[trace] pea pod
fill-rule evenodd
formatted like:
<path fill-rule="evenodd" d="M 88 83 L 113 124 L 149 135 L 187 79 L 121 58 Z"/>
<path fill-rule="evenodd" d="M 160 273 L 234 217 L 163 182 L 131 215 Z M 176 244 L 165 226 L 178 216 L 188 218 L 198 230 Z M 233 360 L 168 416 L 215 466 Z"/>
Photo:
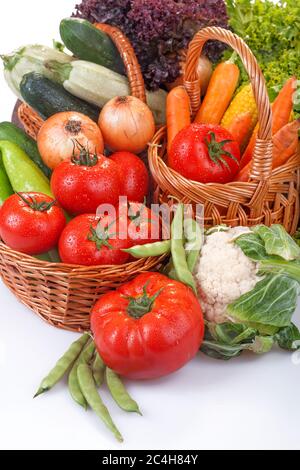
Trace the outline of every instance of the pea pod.
<path fill-rule="evenodd" d="M 0 141 L 0 150 L 2 153 L 2 161 L 11 184 L 15 192 L 40 192 L 52 197 L 53 197 L 50 187 L 49 181 L 39 168 L 33 162 L 22 149 L 15 144 L 8 141 Z"/>
<path fill-rule="evenodd" d="M 69 375 L 68 382 L 69 391 L 71 396 L 75 402 L 84 408 L 87 409 L 88 404 L 81 390 L 78 380 L 77 374 L 78 368 L 80 364 L 89 364 L 94 354 L 95 350 L 95 346 L 93 341 L 87 344 L 74 364 Z"/>
<path fill-rule="evenodd" d="M 92 369 L 86 364 L 80 364 L 77 370 L 80 387 L 85 398 L 89 405 L 100 419 L 102 420 L 107 427 L 114 435 L 119 442 L 123 442 L 123 438 L 113 421 L 106 406 L 104 404 L 98 392 L 93 376 Z"/>
<path fill-rule="evenodd" d="M 51 174 L 51 170 L 45 165 L 40 155 L 38 150 L 37 143 L 29 136 L 22 130 L 10 122 L 2 122 L 0 125 L 0 140 L 5 140 L 14 143 L 20 147 L 29 157 L 41 170 L 45 175 L 46 177 L 50 178 Z"/>
<path fill-rule="evenodd" d="M 59 360 L 55 366 L 50 372 L 43 380 L 35 396 L 36 397 L 53 388 L 63 377 L 72 365 L 79 355 L 82 349 L 88 340 L 90 336 L 87 334 L 85 334 L 78 339 L 78 340 L 74 342 L 63 356 Z"/>
<path fill-rule="evenodd" d="M 191 287 L 196 294 L 196 285 L 192 274 L 188 266 L 187 262 L 185 249 L 184 244 L 184 206 L 180 203 L 178 207 L 172 223 L 171 230 L 171 250 L 172 258 L 174 266 L 178 280 L 187 285 Z"/>
<path fill-rule="evenodd" d="M 0 207 L 9 196 L 13 194 L 13 190 L 8 177 L 2 164 L 1 158 L 0 160 Z"/>
<path fill-rule="evenodd" d="M 95 357 L 92 368 L 93 372 L 93 376 L 96 384 L 98 388 L 100 388 L 104 381 L 105 371 L 106 367 L 103 361 L 98 352 L 96 352 Z"/>
<path fill-rule="evenodd" d="M 119 376 L 114 372 L 108 368 L 106 370 L 106 378 L 107 384 L 113 398 L 119 407 L 125 411 L 130 412 L 135 412 L 141 415 L 138 404 L 131 398 L 126 389 Z"/>
<path fill-rule="evenodd" d="M 185 221 L 185 227 L 184 225 L 185 232 L 186 244 L 187 260 L 187 264 L 189 269 L 191 273 L 193 273 L 200 255 L 201 248 L 203 243 L 203 239 L 200 226 L 195 219 L 190 218 Z"/>
<path fill-rule="evenodd" d="M 135 258 L 144 258 L 160 256 L 169 253 L 171 248 L 171 244 L 170 240 L 165 240 L 167 241 L 163 241 L 151 243 L 143 245 L 137 245 L 132 247 L 128 249 L 122 250 L 130 254 Z"/>

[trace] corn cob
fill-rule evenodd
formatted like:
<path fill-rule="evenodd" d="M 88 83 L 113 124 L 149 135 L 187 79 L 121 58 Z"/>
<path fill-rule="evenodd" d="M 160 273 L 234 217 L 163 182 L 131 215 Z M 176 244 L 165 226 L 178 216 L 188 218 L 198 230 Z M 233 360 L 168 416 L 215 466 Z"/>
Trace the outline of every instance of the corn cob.
<path fill-rule="evenodd" d="M 224 128 L 231 132 L 234 138 L 240 145 L 242 152 L 248 143 L 258 119 L 258 112 L 251 84 L 249 84 L 242 87 L 242 88 L 236 95 L 232 101 L 223 118 L 221 124 Z"/>

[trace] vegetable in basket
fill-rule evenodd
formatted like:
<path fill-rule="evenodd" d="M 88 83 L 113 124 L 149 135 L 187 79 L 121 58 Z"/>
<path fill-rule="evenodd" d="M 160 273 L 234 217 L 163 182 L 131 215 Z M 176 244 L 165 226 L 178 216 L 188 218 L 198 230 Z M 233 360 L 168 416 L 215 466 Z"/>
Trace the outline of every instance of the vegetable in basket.
<path fill-rule="evenodd" d="M 10 122 L 2 122 L 0 125 L 0 140 L 5 140 L 15 144 L 23 150 L 32 160 L 43 172 L 48 179 L 51 175 L 51 170 L 46 166 L 42 160 L 38 150 L 36 142 L 22 130 Z"/>
<path fill-rule="evenodd" d="M 194 123 L 182 130 L 174 139 L 168 159 L 169 166 L 187 179 L 204 183 L 227 183 L 233 180 L 239 169 L 240 157 L 240 151 L 238 143 L 234 141 L 232 135 L 226 130 L 219 126 L 213 125 L 205 125 Z"/>
<path fill-rule="evenodd" d="M 273 170 L 287 163 L 290 158 L 295 155 L 298 149 L 299 144 L 299 140 L 298 133 L 300 129 L 300 117 L 299 119 L 291 122 L 286 125 L 277 132 L 273 137 L 273 157 L 272 164 Z M 235 181 L 242 181 L 246 182 L 249 180 L 252 161 L 251 159 L 248 164 L 241 169 L 235 178 Z"/>
<path fill-rule="evenodd" d="M 32 192 L 28 193 L 22 192 L 11 196 L 6 200 L 0 209 L 0 237 L 10 248 L 31 255 L 36 255 L 48 252 L 56 247 L 60 236 L 66 224 L 66 219 L 62 210 L 53 199 L 41 193 Z"/>
<path fill-rule="evenodd" d="M 102 108 L 111 100 L 118 96 L 126 96 L 130 95 L 130 87 L 127 78 L 99 65 L 84 61 L 76 60 L 68 64 L 63 64 L 57 61 L 51 61 L 47 62 L 48 69 L 55 75 L 58 82 L 63 85 L 66 90 L 75 96 Z M 147 102 L 154 116 L 156 124 L 161 124 L 165 123 L 166 92 L 161 89 L 155 92 L 147 92 Z"/>
<path fill-rule="evenodd" d="M 4 202 L 9 196 L 13 194 L 13 190 L 10 182 L 3 165 L 1 157 L 0 158 L 0 208 Z"/>
<path fill-rule="evenodd" d="M 119 201 L 121 180 L 117 163 L 99 154 L 92 152 L 87 148 L 78 143 L 74 146 L 80 151 L 79 155 L 74 152 L 72 157 L 65 160 L 56 167 L 52 175 L 51 182 L 51 188 L 55 197 L 61 206 L 70 214 L 75 215 L 91 213 L 96 213 L 98 207 L 102 204 L 110 204 L 117 207 Z"/>
<path fill-rule="evenodd" d="M 87 149 L 91 152 L 96 152 L 98 154 L 102 154 L 104 150 L 104 144 L 101 132 L 96 124 L 89 117 L 79 113 L 71 111 L 72 112 L 62 112 L 54 115 L 47 120 L 42 126 L 39 132 L 37 142 L 39 151 L 44 162 L 49 168 L 54 169 L 62 162 L 73 155 L 78 156 L 81 154 L 82 150 Z"/>
<path fill-rule="evenodd" d="M 63 231 L 59 241 L 59 251 L 60 257 L 64 263 L 86 266 L 115 265 L 121 265 L 130 261 L 130 255 L 122 250 L 130 248 L 133 244 L 128 235 L 124 235 L 121 230 L 122 224 L 117 217 L 105 216 L 100 220 L 95 214 L 83 214 L 75 218 L 70 222 Z"/>
<path fill-rule="evenodd" d="M 46 65 L 48 61 L 54 60 L 62 64 L 70 63 L 73 59 L 72 57 L 55 49 L 40 45 L 30 45 L 19 48 L 21 49 L 8 55 L 1 55 L 4 65 L 4 74 L 7 82 L 11 89 L 18 98 L 22 100 L 20 89 L 20 84 L 25 74 L 32 72 L 37 72 L 52 80 L 56 79 L 55 74 Z"/>
<path fill-rule="evenodd" d="M 228 27 L 228 19 L 224 0 L 193 0 L 183 0 L 179 2 L 175 0 L 117 0 L 83 0 L 76 8 L 76 16 L 87 19 L 95 23 L 106 23 L 118 27 L 129 39 L 137 55 L 148 89 L 156 89 L 166 83 L 173 83 L 179 76 L 181 71 L 180 62 L 182 49 L 186 49 L 191 39 L 198 30 L 208 26 Z M 205 47 L 205 52 L 210 60 L 217 61 L 225 47 L 221 42 L 211 41 Z"/>
<path fill-rule="evenodd" d="M 109 101 L 103 108 L 100 114 L 98 123 L 103 135 L 106 146 L 113 151 L 126 151 L 139 154 L 145 150 L 147 146 L 151 141 L 155 133 L 155 123 L 153 115 L 146 103 L 133 96 L 118 96 Z"/>
<path fill-rule="evenodd" d="M 2 160 L 6 173 L 15 192 L 40 192 L 49 196 L 52 197 L 49 181 L 42 171 L 35 164 L 23 150 L 14 143 L 7 141 L 0 141 L 0 151 L 2 154 Z"/>
<path fill-rule="evenodd" d="M 120 177 L 120 195 L 127 197 L 128 201 L 140 202 L 144 202 L 148 194 L 150 185 L 149 174 L 146 166 L 142 160 L 137 156 L 129 152 L 116 152 L 109 157 L 113 162 L 117 164 Z"/>
<path fill-rule="evenodd" d="M 299 1 L 291 0 L 253 0 L 226 0 L 227 9 L 229 17 L 229 23 L 235 33 L 245 40 L 247 44 L 254 54 L 261 68 L 267 84 L 271 100 L 273 101 L 281 87 L 290 76 L 294 75 L 299 78 L 300 74 L 300 66 L 299 53 L 300 49 L 299 34 L 299 28 L 300 6 Z M 239 62 L 241 77 L 243 82 L 248 82 L 248 77 L 240 60 Z M 299 102 L 294 101 L 294 111 L 300 113 Z M 230 53 L 226 52 L 226 58 Z"/>
<path fill-rule="evenodd" d="M 228 130 L 232 135 L 235 141 L 237 141 L 242 151 L 243 151 L 248 143 L 258 119 L 258 112 L 251 84 L 245 84 L 233 99 L 226 112 L 225 113 L 221 122 L 221 126 Z"/>
<path fill-rule="evenodd" d="M 272 106 L 272 113 L 273 117 L 272 128 L 272 134 L 275 134 L 289 122 L 293 106 L 293 96 L 295 92 L 296 77 L 291 77 L 284 85 L 274 102 Z M 241 162 L 241 169 L 248 164 L 251 160 L 253 156 L 254 149 L 258 133 L 259 123 L 255 128 L 249 143 L 242 157 Z"/>
<path fill-rule="evenodd" d="M 169 155 L 174 139 L 180 131 L 186 127 L 191 124 L 191 108 L 189 95 L 183 86 L 178 86 L 173 89 L 168 93 L 167 100 L 167 127 L 168 147 L 167 151 Z"/>
<path fill-rule="evenodd" d="M 33 72 L 25 74 L 20 85 L 20 90 L 23 100 L 29 105 L 45 120 L 58 113 L 71 111 L 80 113 L 86 115 L 95 122 L 98 122 L 100 108 L 84 101 L 72 95 L 65 90 L 63 86 L 36 72 Z"/>
<path fill-rule="evenodd" d="M 118 50 L 108 35 L 94 26 L 88 21 L 76 18 L 66 18 L 61 21 L 60 26 L 60 32 L 61 38 L 66 47 L 79 59 L 88 61 L 105 67 L 123 75 L 124 73 L 124 66 Z"/>
<path fill-rule="evenodd" d="M 239 69 L 235 63 L 236 57 L 236 53 L 233 53 L 232 57 L 228 61 L 218 64 L 213 73 L 209 83 L 207 91 L 202 104 L 195 118 L 195 123 L 206 124 L 212 124 L 216 125 L 220 124 L 223 117 L 232 99 L 239 81 L 240 74 Z"/>

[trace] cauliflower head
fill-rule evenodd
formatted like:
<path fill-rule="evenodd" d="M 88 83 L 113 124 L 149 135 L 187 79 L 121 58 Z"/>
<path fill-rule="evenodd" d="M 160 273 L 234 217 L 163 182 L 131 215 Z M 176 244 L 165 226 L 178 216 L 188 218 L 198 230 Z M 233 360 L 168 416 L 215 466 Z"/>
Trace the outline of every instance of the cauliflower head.
<path fill-rule="evenodd" d="M 260 279 L 257 275 L 258 268 L 257 264 L 249 259 L 243 252 L 239 246 L 234 243 L 234 240 L 244 233 L 250 232 L 250 229 L 243 227 L 237 227 L 222 231 L 217 231 L 210 234 L 206 235 L 200 258 L 195 271 L 195 277 L 199 296 L 204 315 L 208 321 L 216 323 L 222 323 L 230 319 L 226 314 L 227 305 L 238 299 L 242 295 L 252 290 Z"/>

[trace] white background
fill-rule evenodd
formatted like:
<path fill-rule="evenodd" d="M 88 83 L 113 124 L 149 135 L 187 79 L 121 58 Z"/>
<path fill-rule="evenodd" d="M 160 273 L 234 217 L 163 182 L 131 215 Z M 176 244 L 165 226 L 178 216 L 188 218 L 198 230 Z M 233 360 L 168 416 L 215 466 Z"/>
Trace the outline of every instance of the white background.
<path fill-rule="evenodd" d="M 105 391 L 102 395 L 125 438 L 125 444 L 118 445 L 94 415 L 90 412 L 85 413 L 71 401 L 65 384 L 60 385 L 47 395 L 33 401 L 32 397 L 40 381 L 77 335 L 55 329 L 49 326 L 18 302 L 0 281 L 0 448 L 5 449 L 151 449 L 155 450 L 174 449 L 300 449 L 300 409 L 299 402 L 300 380 L 300 354 L 294 357 L 294 364 L 290 353 L 275 351 L 262 357 L 247 355 L 227 363 L 216 361 L 200 355 L 182 370 L 164 379 L 142 383 L 128 383 L 128 388 L 140 405 L 144 416 L 127 415 L 119 410 Z M 19 46 L 35 42 L 50 45 L 52 38 L 59 39 L 58 28 L 60 19 L 69 15 L 76 0 L 54 0 L 50 2 L 14 0 L 2 3 L 0 37 L 0 53 L 6 53 Z M 0 75 L 0 120 L 9 120 L 15 99 Z M 299 325 L 299 310 L 296 315 Z"/>

